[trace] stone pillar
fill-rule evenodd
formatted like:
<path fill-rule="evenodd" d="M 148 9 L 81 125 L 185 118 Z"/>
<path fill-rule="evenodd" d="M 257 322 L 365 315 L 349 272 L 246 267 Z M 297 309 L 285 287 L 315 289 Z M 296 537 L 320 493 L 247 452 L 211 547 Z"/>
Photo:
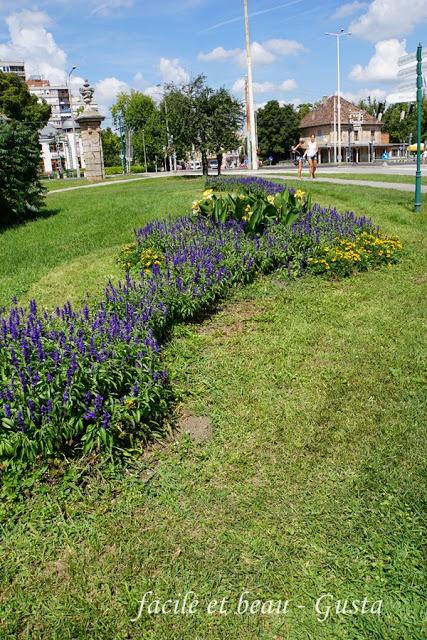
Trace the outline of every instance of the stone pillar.
<path fill-rule="evenodd" d="M 100 125 L 104 118 L 99 112 L 96 106 L 92 104 L 94 89 L 89 84 L 87 79 L 80 91 L 85 105 L 82 113 L 75 119 L 79 124 L 85 167 L 85 177 L 91 181 L 99 181 L 104 179 L 104 164 Z"/>

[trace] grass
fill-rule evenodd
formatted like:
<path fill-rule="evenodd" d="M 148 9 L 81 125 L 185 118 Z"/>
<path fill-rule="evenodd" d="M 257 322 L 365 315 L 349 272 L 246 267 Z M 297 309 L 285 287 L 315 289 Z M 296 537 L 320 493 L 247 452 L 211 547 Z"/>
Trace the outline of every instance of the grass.
<path fill-rule="evenodd" d="M 413 176 L 396 174 L 368 173 L 353 173 L 355 174 L 347 173 L 332 173 L 325 170 L 321 164 L 316 175 L 319 177 L 352 180 L 358 180 L 378 182 L 394 183 L 415 184 L 415 167 Z M 296 171 L 292 172 L 286 172 L 281 175 L 296 177 Z M 427 185 L 427 177 L 422 177 L 421 179 L 422 185 Z M 306 166 L 303 172 L 303 177 L 308 177 L 308 169 Z"/>
<path fill-rule="evenodd" d="M 62 179 L 57 178 L 53 179 L 43 180 L 42 184 L 46 187 L 47 191 L 53 191 L 61 189 L 71 188 L 77 186 L 93 184 L 92 182 L 84 178 L 76 179 Z M 146 178 L 144 174 L 116 174 L 118 175 L 106 176 L 106 181 L 110 182 L 120 180 L 128 180 L 132 179 L 137 180 L 142 178 Z"/>
<path fill-rule="evenodd" d="M 90 461 L 49 470 L 44 483 L 32 486 L 30 477 L 20 485 L 20 502 L 4 506 L 2 592 L 0 600 L 1 637 L 62 640 L 188 639 L 303 640 L 365 639 L 420 640 L 427 636 L 421 625 L 425 607 L 422 548 L 425 495 L 422 473 L 425 459 L 425 408 L 422 391 L 424 364 L 423 335 L 426 258 L 424 248 L 426 213 L 416 216 L 410 212 L 411 194 L 318 183 L 310 185 L 314 200 L 371 215 L 389 234 L 399 234 L 408 252 L 400 265 L 339 281 L 306 278 L 291 282 L 275 274 L 239 291 L 213 319 L 201 325 L 187 325 L 177 328 L 165 355 L 187 413 L 211 418 L 215 436 L 203 445 L 184 438 L 121 473 Z M 166 203 L 187 206 L 202 182 L 168 181 L 113 189 L 96 219 L 105 250 L 114 245 L 116 234 L 129 234 L 129 220 L 157 214 Z M 382 615 L 339 615 L 333 610 L 325 622 L 319 622 L 313 605 L 321 594 L 330 592 L 334 599 L 383 599 Z M 192 589 L 200 602 L 194 615 L 144 615 L 135 623 L 139 603 L 147 590 L 159 599 L 177 598 Z M 235 615 L 237 601 L 244 590 L 249 600 L 290 599 L 288 615 Z M 88 230 L 80 208 L 87 195 L 61 194 L 68 218 L 79 221 L 84 238 L 96 232 L 94 208 Z M 213 598 L 224 599 L 228 614 L 207 615 L 207 605 Z M 110 217 L 123 223 L 124 231 L 108 223 Z M 60 214 L 48 220 L 62 226 Z M 89 265 L 90 245 L 83 254 Z"/>
<path fill-rule="evenodd" d="M 15 294 L 25 301 L 34 296 L 45 306 L 53 307 L 70 299 L 74 302 L 80 302 L 84 296 L 85 291 L 96 292 L 104 285 L 109 276 L 118 277 L 119 273 L 115 264 L 115 257 L 120 246 L 132 238 L 133 229 L 154 218 L 186 212 L 194 192 L 203 182 L 183 179 L 163 179 L 161 190 L 156 179 L 113 186 L 79 190 L 49 195 L 46 200 L 48 209 L 38 220 L 3 231 L 0 235 L 0 306 L 6 306 Z"/>

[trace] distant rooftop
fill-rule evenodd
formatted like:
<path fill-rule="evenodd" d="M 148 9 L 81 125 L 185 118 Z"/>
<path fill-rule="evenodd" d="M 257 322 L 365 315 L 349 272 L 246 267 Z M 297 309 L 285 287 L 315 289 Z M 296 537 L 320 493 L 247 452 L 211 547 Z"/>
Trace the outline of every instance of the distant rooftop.
<path fill-rule="evenodd" d="M 331 125 L 334 121 L 334 95 L 323 100 L 322 104 L 307 114 L 302 120 L 300 124 L 300 129 L 323 125 Z M 381 121 L 366 112 L 347 100 L 341 97 L 340 103 L 341 107 L 341 123 L 350 123 L 350 116 L 360 115 L 364 124 L 382 125 Z"/>

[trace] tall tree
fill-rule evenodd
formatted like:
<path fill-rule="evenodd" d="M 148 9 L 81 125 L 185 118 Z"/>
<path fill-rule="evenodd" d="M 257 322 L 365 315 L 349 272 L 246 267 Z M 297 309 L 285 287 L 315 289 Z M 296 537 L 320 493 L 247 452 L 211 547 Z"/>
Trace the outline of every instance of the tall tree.
<path fill-rule="evenodd" d="M 51 108 L 45 103 L 39 103 L 35 97 L 30 94 L 24 81 L 16 75 L 0 73 L 0 223 L 5 224 L 22 219 L 38 210 L 42 203 L 42 196 L 43 190 L 39 179 L 40 155 L 38 132 L 47 122 L 50 116 Z"/>
<path fill-rule="evenodd" d="M 281 106 L 277 100 L 271 100 L 263 108 L 258 111 L 257 121 L 258 137 L 260 153 L 263 158 L 272 157 L 274 163 L 289 156 L 290 147 L 294 144 L 299 134 L 298 128 L 299 122 L 298 116 L 292 104 L 286 104 Z"/>
<path fill-rule="evenodd" d="M 120 137 L 112 131 L 113 130 L 109 127 L 101 131 L 102 144 L 103 148 L 104 163 L 106 167 L 118 166 L 121 164 L 120 153 Z"/>
<path fill-rule="evenodd" d="M 244 111 L 242 103 L 236 99 L 224 88 L 221 88 L 210 95 L 211 106 L 213 115 L 210 124 L 210 141 L 211 151 L 216 154 L 218 165 L 218 174 L 220 176 L 224 150 L 232 150 L 240 146 L 241 141 L 239 136 L 239 132 L 244 120 Z"/>
<path fill-rule="evenodd" d="M 202 168 L 204 176 L 208 174 L 208 156 L 210 152 L 217 154 L 219 170 L 223 150 L 228 148 L 237 146 L 238 138 L 238 131 L 242 121 L 242 108 L 239 102 L 225 89 L 214 90 L 206 85 L 206 76 L 200 75 L 187 85 L 179 87 L 172 84 L 167 87 L 164 103 L 167 108 L 169 128 L 175 144 L 179 145 L 182 151 L 190 152 L 192 148 L 200 152 L 202 160 Z"/>
<path fill-rule="evenodd" d="M 33 129 L 40 129 L 47 124 L 51 113 L 51 107 L 45 102 L 38 102 L 37 98 L 29 92 L 24 80 L 15 74 L 6 74 L 0 71 L 0 113 L 14 120 L 19 121 Z"/>
<path fill-rule="evenodd" d="M 115 103 L 111 108 L 111 112 L 116 125 L 122 124 L 127 129 L 132 130 L 132 138 L 134 149 L 134 159 L 139 162 L 144 162 L 144 139 L 147 158 L 147 162 L 153 161 L 155 155 L 161 156 L 163 147 L 166 142 L 166 135 L 162 131 L 160 113 L 153 99 L 149 96 L 137 91 L 132 91 L 129 93 L 120 93 Z"/>

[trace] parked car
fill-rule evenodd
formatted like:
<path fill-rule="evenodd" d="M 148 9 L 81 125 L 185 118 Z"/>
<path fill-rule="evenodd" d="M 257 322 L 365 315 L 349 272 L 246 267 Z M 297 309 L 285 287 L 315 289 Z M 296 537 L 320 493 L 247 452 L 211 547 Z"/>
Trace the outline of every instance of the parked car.
<path fill-rule="evenodd" d="M 199 161 L 191 161 L 189 164 L 189 168 L 192 170 L 200 170 L 201 168 L 201 162 Z"/>
<path fill-rule="evenodd" d="M 209 163 L 209 168 L 212 169 L 218 169 L 218 161 L 216 160 L 210 160 Z"/>

